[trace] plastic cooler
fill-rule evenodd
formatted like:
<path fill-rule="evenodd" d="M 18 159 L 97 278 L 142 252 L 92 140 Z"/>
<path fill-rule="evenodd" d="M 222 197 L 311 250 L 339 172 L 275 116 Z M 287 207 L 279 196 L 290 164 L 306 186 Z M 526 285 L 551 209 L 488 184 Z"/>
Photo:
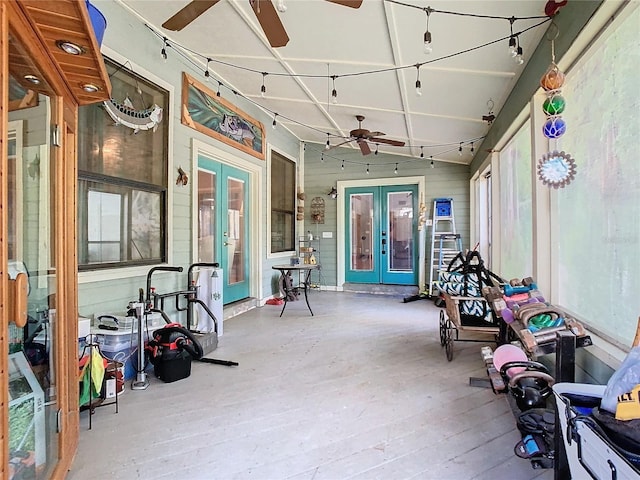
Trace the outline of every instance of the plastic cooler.
<path fill-rule="evenodd" d="M 617 450 L 605 440 L 586 422 L 580 421 L 579 417 L 570 423 L 575 423 L 575 439 L 567 438 L 568 431 L 567 426 L 570 420 L 580 415 L 588 415 L 594 405 L 598 406 L 605 390 L 606 385 L 597 385 L 570 383 L 558 383 L 553 386 L 560 420 L 560 431 L 562 435 L 572 479 L 577 480 L 594 478 L 599 479 L 638 480 L 640 476 L 627 460 L 619 454 Z"/>

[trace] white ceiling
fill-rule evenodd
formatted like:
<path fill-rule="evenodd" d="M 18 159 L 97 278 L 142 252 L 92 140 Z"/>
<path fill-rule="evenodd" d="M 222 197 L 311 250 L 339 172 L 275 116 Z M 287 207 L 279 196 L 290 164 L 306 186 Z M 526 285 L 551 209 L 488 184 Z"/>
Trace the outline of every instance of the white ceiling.
<path fill-rule="evenodd" d="M 207 56 L 215 61 L 210 65 L 215 77 L 269 111 L 278 113 L 277 121 L 303 141 L 325 144 L 329 132 L 332 145 L 343 142 L 358 125 L 355 115 L 364 115 L 363 129 L 385 132 L 385 138 L 406 142 L 405 148 L 379 144 L 379 151 L 419 157 L 422 152 L 427 159 L 467 164 L 471 163 L 470 142 L 475 139 L 476 148 L 490 127 L 482 118 L 491 109 L 497 115 L 515 84 L 528 59 L 546 31 L 547 23 L 520 34 L 519 40 L 524 52 L 525 64 L 518 66 L 508 52 L 509 21 L 447 14 L 439 11 L 518 18 L 512 25 L 515 34 L 543 21 L 539 18 L 524 20 L 519 18 L 544 15 L 545 0 L 405 0 L 419 9 L 385 0 L 364 0 L 359 10 L 320 0 L 285 0 L 286 11 L 278 13 L 290 39 L 285 47 L 271 48 L 250 5 L 248 0 L 221 0 L 178 33 L 166 30 L 160 26 L 191 0 L 120 0 L 170 41 L 195 51 L 204 71 Z M 425 55 L 422 40 L 426 29 L 426 7 L 434 8 L 429 21 L 433 52 Z M 423 95 L 416 95 L 417 63 L 430 62 L 419 67 Z M 500 39 L 492 45 L 444 59 L 438 59 Z M 337 105 L 330 101 L 333 75 L 336 75 Z M 265 77 L 266 97 L 260 95 L 263 76 L 260 72 L 271 73 Z M 352 76 L 348 74 L 386 69 L 390 71 Z M 460 142 L 464 142 L 464 156 L 458 152 Z"/>

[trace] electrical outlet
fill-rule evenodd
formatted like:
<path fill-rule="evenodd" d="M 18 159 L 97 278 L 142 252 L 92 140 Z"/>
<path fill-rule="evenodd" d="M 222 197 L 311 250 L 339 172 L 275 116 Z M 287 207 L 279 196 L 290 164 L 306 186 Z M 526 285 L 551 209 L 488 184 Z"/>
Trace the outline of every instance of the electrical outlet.
<path fill-rule="evenodd" d="M 330 232 L 322 232 L 322 238 L 333 238 L 333 232 L 329 231 Z"/>

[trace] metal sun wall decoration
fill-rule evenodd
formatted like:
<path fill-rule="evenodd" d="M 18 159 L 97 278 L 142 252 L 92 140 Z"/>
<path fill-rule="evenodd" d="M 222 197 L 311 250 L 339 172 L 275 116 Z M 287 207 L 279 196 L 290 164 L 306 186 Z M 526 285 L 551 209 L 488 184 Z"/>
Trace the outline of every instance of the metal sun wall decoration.
<path fill-rule="evenodd" d="M 568 154 L 563 151 L 559 152 L 555 150 L 546 154 L 539 160 L 537 168 L 538 176 L 544 185 L 555 188 L 563 188 L 573 180 L 577 171 L 574 159 Z"/>
<path fill-rule="evenodd" d="M 561 116 L 566 106 L 566 101 L 560 92 L 565 80 L 565 75 L 555 63 L 555 53 L 554 42 L 552 38 L 551 42 L 552 62 L 540 81 L 541 87 L 545 90 L 547 97 L 542 107 L 547 119 L 542 128 L 544 136 L 551 140 L 561 137 L 566 131 L 566 123 Z M 565 187 L 576 177 L 576 163 L 569 153 L 555 151 L 546 153 L 539 161 L 537 169 L 539 178 L 543 184 L 554 188 Z"/>

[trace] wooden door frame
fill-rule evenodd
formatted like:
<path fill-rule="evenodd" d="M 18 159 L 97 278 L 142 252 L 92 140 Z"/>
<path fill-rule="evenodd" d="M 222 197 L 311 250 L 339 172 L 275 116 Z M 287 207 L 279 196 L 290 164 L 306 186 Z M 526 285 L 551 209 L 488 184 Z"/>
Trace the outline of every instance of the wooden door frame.
<path fill-rule="evenodd" d="M 111 87 L 93 31 L 84 0 L 65 0 L 58 5 L 67 8 L 90 44 L 87 48 L 92 68 L 86 68 L 86 78 L 96 80 L 104 89 L 94 96 L 87 96 L 79 84 L 69 81 L 74 74 L 73 68 L 65 70 L 60 67 L 40 33 L 38 20 L 30 17 L 28 6 L 14 1 L 10 2 L 0 1 L 0 213 L 0 319 L 0 478 L 8 478 L 9 445 L 8 392 L 8 277 L 5 267 L 8 263 L 8 247 L 5 239 L 8 232 L 6 207 L 8 200 L 8 183 L 6 174 L 8 163 L 7 137 L 9 85 L 9 33 L 23 46 L 51 89 L 51 122 L 58 127 L 58 145 L 52 146 L 50 159 L 53 164 L 51 175 L 55 190 L 52 201 L 54 234 L 51 239 L 53 267 L 56 274 L 55 298 L 57 333 L 53 339 L 57 369 L 56 397 L 59 411 L 59 425 L 58 460 L 49 477 L 56 479 L 65 478 L 77 449 L 79 433 L 79 415 L 77 369 L 78 308 L 76 223 L 77 219 L 77 163 L 76 150 L 77 114 L 79 105 L 108 99 Z"/>

